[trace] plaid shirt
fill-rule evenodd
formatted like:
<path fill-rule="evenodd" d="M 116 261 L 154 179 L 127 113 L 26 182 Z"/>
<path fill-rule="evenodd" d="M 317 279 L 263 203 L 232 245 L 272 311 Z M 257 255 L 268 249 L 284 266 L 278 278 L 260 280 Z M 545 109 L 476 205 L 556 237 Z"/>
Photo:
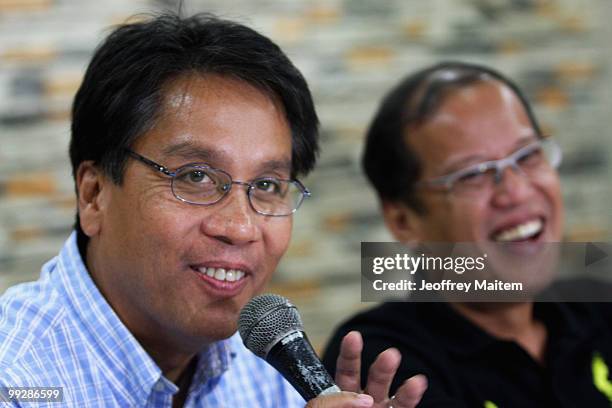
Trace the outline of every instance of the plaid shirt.
<path fill-rule="evenodd" d="M 74 231 L 59 255 L 44 265 L 39 281 L 12 286 L 0 299 L 0 387 L 63 387 L 63 403 L 51 402 L 38 405 L 53 407 L 67 406 L 90 407 L 170 407 L 177 387 L 162 375 L 161 370 L 119 319 L 93 282 L 80 256 Z M 236 334 L 229 339 L 215 343 L 199 354 L 198 364 L 185 405 L 187 407 L 304 407 L 305 402 L 297 393 L 273 368 L 246 349 Z"/>

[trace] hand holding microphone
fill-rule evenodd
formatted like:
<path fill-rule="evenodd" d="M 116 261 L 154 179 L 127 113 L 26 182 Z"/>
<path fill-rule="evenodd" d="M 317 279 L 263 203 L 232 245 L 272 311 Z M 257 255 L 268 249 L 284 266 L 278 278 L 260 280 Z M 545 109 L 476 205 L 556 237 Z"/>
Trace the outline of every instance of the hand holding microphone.
<path fill-rule="evenodd" d="M 400 353 L 394 349 L 389 349 L 380 354 L 370 368 L 365 394 L 361 394 L 360 385 L 361 352 L 363 347 L 361 336 L 358 332 L 351 332 L 343 339 L 337 365 L 336 385 L 321 363 L 305 335 L 298 311 L 288 300 L 278 295 L 268 294 L 255 297 L 242 309 L 238 323 L 240 334 L 247 348 L 276 368 L 296 389 L 308 403 L 308 408 L 372 407 L 377 408 L 412 408 L 417 404 L 426 388 L 425 376 L 415 376 L 405 382 L 397 391 L 394 397 L 389 398 L 388 394 L 390 386 L 401 359 Z"/>

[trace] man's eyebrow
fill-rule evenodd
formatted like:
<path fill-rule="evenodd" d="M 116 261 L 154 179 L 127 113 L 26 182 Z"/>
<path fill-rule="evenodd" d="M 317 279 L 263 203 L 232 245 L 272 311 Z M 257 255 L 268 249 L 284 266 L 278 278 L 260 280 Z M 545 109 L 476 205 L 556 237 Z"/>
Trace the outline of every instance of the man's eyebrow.
<path fill-rule="evenodd" d="M 285 172 L 290 173 L 291 171 L 292 164 L 291 160 L 271 160 L 265 162 L 259 167 L 259 171 L 262 173 L 276 171 L 281 172 Z"/>
<path fill-rule="evenodd" d="M 223 161 L 224 158 L 227 159 L 226 155 L 221 152 L 200 147 L 190 142 L 183 142 L 165 147 L 161 152 L 164 158 L 177 157 L 184 161 L 189 161 L 191 162 L 198 161 L 217 164 Z M 292 168 L 292 163 L 291 159 L 283 159 L 279 160 L 270 160 L 261 164 L 258 168 L 258 173 L 275 172 L 290 173 Z"/>
<path fill-rule="evenodd" d="M 219 153 L 205 148 L 199 147 L 189 142 L 182 142 L 182 143 L 170 145 L 161 150 L 164 158 L 173 157 L 178 157 L 185 160 L 192 160 L 208 162 L 219 158 Z"/>
<path fill-rule="evenodd" d="M 473 154 L 475 155 L 470 155 L 454 162 L 452 162 L 444 166 L 444 170 L 441 174 L 447 174 L 455 172 L 453 171 L 458 171 L 470 166 L 478 164 L 483 162 L 493 160 L 480 154 Z M 538 139 L 538 136 L 535 134 L 527 134 L 520 138 L 515 144 L 513 150 L 509 154 L 510 154 L 534 141 Z"/>
<path fill-rule="evenodd" d="M 519 139 L 515 145 L 515 151 L 525 146 L 534 141 L 538 140 L 538 135 L 534 134 L 530 134 L 524 136 Z"/>
<path fill-rule="evenodd" d="M 445 175 L 461 170 L 469 166 L 483 162 L 488 160 L 485 157 L 479 154 L 474 154 L 476 155 L 471 155 L 464 157 L 459 160 L 449 163 L 445 164 L 441 173 Z"/>

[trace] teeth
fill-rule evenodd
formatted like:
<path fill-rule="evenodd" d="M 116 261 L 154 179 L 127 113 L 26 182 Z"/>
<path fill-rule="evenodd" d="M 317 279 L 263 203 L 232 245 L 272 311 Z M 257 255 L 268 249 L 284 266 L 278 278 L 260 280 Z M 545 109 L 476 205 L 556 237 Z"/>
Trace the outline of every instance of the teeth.
<path fill-rule="evenodd" d="M 506 230 L 505 230 L 493 238 L 497 241 L 515 241 L 525 239 L 535 235 L 541 231 L 543 224 L 540 219 L 535 219 Z"/>
<path fill-rule="evenodd" d="M 221 281 L 224 281 L 226 277 L 226 273 L 225 269 L 221 268 L 218 268 L 215 272 L 214 278 Z"/>
<path fill-rule="evenodd" d="M 225 281 L 232 282 L 237 281 L 243 278 L 245 274 L 243 271 L 231 269 L 227 270 L 223 268 L 202 267 L 198 269 L 199 272 L 217 280 L 221 281 Z"/>

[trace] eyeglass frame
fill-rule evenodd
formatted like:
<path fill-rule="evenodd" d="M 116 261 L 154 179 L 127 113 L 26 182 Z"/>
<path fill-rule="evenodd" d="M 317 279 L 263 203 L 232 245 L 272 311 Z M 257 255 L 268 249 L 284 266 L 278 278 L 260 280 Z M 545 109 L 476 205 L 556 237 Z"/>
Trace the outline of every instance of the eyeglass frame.
<path fill-rule="evenodd" d="M 250 207 L 258 214 L 270 217 L 283 217 L 290 216 L 298 210 L 306 198 L 310 198 L 313 194 L 297 179 L 284 179 L 268 177 L 258 178 L 248 182 L 234 180 L 230 174 L 224 170 L 210 166 L 206 163 L 196 162 L 183 165 L 172 171 L 167 167 L 159 164 L 152 160 L 130 149 L 125 148 L 125 152 L 132 158 L 167 176 L 171 177 L 171 191 L 175 198 L 188 204 L 202 206 L 210 206 L 218 203 L 229 195 L 234 184 L 248 187 L 246 191 L 247 196 Z M 174 189 L 174 181 L 177 174 L 183 169 L 188 167 L 194 167 L 198 168 L 209 169 L 226 175 L 230 181 L 227 189 L 223 186 L 224 193 L 216 200 L 210 203 L 199 203 L 190 201 L 178 195 Z M 301 198 L 293 210 L 287 214 L 270 214 L 264 213 L 256 209 L 252 202 L 251 194 L 255 187 L 253 182 L 258 181 L 263 181 L 265 180 L 273 180 L 294 183 L 302 193 Z"/>
<path fill-rule="evenodd" d="M 483 174 L 488 170 L 495 169 L 495 177 L 494 181 L 497 186 L 502 180 L 505 169 L 510 167 L 519 173 L 524 175 L 524 171 L 520 167 L 517 161 L 521 154 L 535 145 L 543 146 L 547 142 L 557 153 L 557 163 L 550 163 L 551 169 L 556 169 L 561 164 L 563 156 L 562 150 L 559 144 L 552 138 L 545 136 L 541 136 L 536 140 L 518 149 L 509 155 L 503 158 L 495 160 L 491 160 L 475 164 L 444 175 L 427 180 L 423 180 L 416 183 L 416 187 L 434 186 L 439 185 L 444 186 L 446 192 L 451 192 L 456 181 L 473 170 L 478 170 L 479 173 Z"/>

